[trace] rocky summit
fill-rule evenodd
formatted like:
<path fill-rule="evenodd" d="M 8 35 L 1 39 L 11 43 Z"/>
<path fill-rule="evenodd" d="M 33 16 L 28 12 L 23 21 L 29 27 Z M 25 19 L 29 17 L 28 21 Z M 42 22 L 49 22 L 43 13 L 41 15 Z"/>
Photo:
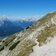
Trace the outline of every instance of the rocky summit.
<path fill-rule="evenodd" d="M 12 35 L 6 37 L 0 41 L 0 56 L 56 56 L 56 42 L 55 44 L 56 40 L 56 12 L 51 12 L 53 13 L 49 13 L 38 20 L 31 25 L 26 28 L 23 30 Z"/>

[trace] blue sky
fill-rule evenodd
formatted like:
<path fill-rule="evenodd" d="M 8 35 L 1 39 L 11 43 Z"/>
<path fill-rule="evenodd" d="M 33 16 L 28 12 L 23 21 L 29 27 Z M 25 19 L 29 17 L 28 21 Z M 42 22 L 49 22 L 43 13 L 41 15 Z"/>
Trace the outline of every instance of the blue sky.
<path fill-rule="evenodd" d="M 36 16 L 40 16 L 52 11 L 56 11 L 56 0 L 0 0 L 0 16 L 6 15 L 4 16 L 9 16 L 14 17 L 12 16 L 17 17 L 27 17 Z"/>

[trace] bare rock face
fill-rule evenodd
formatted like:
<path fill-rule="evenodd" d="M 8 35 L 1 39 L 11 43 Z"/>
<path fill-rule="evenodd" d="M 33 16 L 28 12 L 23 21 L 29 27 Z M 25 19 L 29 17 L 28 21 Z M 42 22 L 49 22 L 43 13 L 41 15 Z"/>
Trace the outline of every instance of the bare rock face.
<path fill-rule="evenodd" d="M 37 49 L 39 46 L 42 46 L 47 43 L 49 42 L 46 40 L 50 39 L 49 40 L 51 39 L 48 37 L 52 36 L 53 37 L 55 33 L 56 35 L 56 12 L 52 13 L 50 13 L 45 16 L 37 21 L 33 24 L 31 25 L 27 28 L 20 32 L 19 32 L 7 37 L 0 42 L 0 56 L 30 56 L 28 55 L 32 52 L 34 52 L 33 47 L 36 45 L 38 45 Z"/>

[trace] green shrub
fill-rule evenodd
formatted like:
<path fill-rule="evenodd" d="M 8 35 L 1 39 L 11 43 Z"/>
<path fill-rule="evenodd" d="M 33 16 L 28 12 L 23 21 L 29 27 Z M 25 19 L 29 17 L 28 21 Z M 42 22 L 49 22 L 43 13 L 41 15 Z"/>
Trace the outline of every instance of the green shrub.
<path fill-rule="evenodd" d="M 13 50 L 17 45 L 20 41 L 18 41 L 12 45 L 9 49 L 9 50 Z"/>
<path fill-rule="evenodd" d="M 0 50 L 1 52 L 4 48 L 4 46 L 0 46 Z"/>

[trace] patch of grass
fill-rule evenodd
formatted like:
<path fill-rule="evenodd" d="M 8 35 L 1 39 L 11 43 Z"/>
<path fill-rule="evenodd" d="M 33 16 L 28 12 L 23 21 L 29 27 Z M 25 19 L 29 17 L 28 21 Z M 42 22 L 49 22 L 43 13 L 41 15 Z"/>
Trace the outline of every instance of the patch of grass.
<path fill-rule="evenodd" d="M 19 52 L 20 53 L 16 56 L 25 56 L 31 52 L 32 52 L 32 47 L 36 44 L 34 43 L 29 40 L 25 42 L 24 41 L 23 46 Z"/>
<path fill-rule="evenodd" d="M 55 32 L 56 34 L 56 26 L 54 25 L 49 26 L 51 27 L 46 27 L 37 38 L 39 40 L 37 40 L 39 43 L 40 46 L 42 43 L 46 43 L 45 42 L 49 36 L 52 36 Z"/>
<path fill-rule="evenodd" d="M 6 46 L 16 38 L 16 36 L 14 35 L 9 36 L 7 39 L 6 38 L 3 42 L 5 45 Z"/>

